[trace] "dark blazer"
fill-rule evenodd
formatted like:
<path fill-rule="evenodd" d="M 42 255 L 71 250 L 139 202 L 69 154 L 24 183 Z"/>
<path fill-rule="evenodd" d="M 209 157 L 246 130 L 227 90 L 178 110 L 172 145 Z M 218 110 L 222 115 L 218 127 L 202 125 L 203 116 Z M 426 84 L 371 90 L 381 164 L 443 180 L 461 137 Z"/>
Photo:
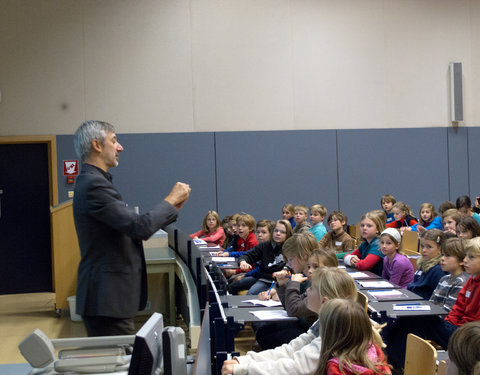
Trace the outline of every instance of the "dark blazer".
<path fill-rule="evenodd" d="M 79 265 L 76 300 L 76 312 L 83 316 L 104 316 L 118 318 L 132 318 L 136 312 L 145 308 L 147 297 L 146 267 L 142 241 L 147 239 L 159 229 L 176 220 L 177 212 L 174 207 L 164 200 L 146 214 L 138 215 L 122 201 L 121 196 L 112 184 L 111 175 L 90 164 L 83 164 L 81 172 L 76 182 L 74 191 L 73 208 L 74 219 L 81 253 L 81 260 Z"/>

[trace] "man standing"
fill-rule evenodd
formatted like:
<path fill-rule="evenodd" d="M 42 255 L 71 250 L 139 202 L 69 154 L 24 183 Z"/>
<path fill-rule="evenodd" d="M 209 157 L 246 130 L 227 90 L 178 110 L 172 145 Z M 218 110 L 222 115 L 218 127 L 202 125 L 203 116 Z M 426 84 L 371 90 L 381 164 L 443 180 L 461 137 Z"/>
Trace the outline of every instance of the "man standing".
<path fill-rule="evenodd" d="M 118 165 L 119 154 L 124 149 L 117 140 L 114 127 L 108 123 L 97 121 L 86 121 L 76 131 L 74 137 L 74 148 L 82 164 L 82 169 L 75 186 L 73 208 L 74 219 L 81 253 L 81 259 L 78 270 L 78 278 L 76 300 L 76 313 L 82 316 L 89 336 L 129 335 L 135 333 L 133 318 L 138 311 L 145 308 L 147 297 L 147 285 L 146 268 L 142 240 L 146 240 L 155 232 L 176 220 L 178 211 L 188 199 L 190 192 L 189 185 L 177 182 L 166 198 L 144 215 L 140 215 L 126 205 L 112 183 L 112 176 L 108 173 L 108 169 Z"/>

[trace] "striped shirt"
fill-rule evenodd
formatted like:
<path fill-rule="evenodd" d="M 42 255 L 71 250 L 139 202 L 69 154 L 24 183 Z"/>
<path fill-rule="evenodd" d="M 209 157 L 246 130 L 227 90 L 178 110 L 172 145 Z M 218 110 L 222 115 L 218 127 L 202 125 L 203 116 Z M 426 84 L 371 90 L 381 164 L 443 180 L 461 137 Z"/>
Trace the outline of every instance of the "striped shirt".
<path fill-rule="evenodd" d="M 441 305 L 446 311 L 450 312 L 452 308 L 456 301 L 458 294 L 468 279 L 470 275 L 464 272 L 455 277 L 453 277 L 450 275 L 443 276 L 440 280 L 430 299 L 430 301 L 438 305 Z"/>

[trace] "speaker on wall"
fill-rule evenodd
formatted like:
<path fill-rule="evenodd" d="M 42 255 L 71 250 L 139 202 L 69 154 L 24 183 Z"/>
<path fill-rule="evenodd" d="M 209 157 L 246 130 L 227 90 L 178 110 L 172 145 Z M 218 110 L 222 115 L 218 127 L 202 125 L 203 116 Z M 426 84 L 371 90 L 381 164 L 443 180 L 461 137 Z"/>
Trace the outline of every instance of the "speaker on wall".
<path fill-rule="evenodd" d="M 462 62 L 455 62 L 454 63 L 450 63 L 450 67 L 449 71 L 450 75 L 450 89 L 451 111 L 451 121 L 456 122 L 463 121 L 463 95 L 462 72 Z"/>

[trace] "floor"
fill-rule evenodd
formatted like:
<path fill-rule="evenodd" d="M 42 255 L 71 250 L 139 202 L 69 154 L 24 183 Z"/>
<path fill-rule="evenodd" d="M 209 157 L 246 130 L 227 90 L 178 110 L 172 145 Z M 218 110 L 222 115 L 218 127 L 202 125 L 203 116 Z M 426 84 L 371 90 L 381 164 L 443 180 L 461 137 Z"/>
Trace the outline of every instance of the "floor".
<path fill-rule="evenodd" d="M 37 328 L 44 332 L 50 338 L 86 337 L 86 332 L 82 322 L 73 322 L 70 318 L 68 311 L 64 311 L 59 317 L 55 310 L 55 293 L 30 293 L 32 294 L 0 295 L 0 364 L 11 363 L 22 363 L 26 362 L 18 349 L 18 344 L 28 335 Z M 247 324 L 246 329 L 238 333 L 235 343 L 236 350 L 243 354 L 253 348 L 254 340 L 253 330 Z M 148 317 L 140 316 L 134 320 L 138 330 Z M 177 321 L 177 326 L 187 329 L 181 319 Z"/>

